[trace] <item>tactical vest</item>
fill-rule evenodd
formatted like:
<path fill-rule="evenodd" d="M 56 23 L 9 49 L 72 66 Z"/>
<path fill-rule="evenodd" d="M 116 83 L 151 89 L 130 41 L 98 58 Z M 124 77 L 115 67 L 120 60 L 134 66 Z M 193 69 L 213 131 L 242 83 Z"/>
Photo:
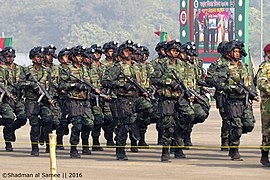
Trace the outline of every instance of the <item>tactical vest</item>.
<path fill-rule="evenodd" d="M 78 80 L 73 77 L 72 76 L 74 76 L 79 79 L 84 79 L 85 73 L 83 66 L 77 67 L 79 68 L 72 66 L 74 65 L 70 65 L 69 68 L 69 72 L 71 76 L 69 76 L 68 81 L 70 83 L 81 83 Z M 82 100 L 86 100 L 88 97 L 88 90 L 84 90 L 84 91 L 77 89 L 79 88 L 74 87 L 70 87 L 67 91 L 67 94 L 69 98 L 73 99 Z"/>
<path fill-rule="evenodd" d="M 34 65 L 31 65 L 25 68 L 28 70 L 26 71 L 31 73 L 31 76 L 33 76 L 44 88 L 47 92 L 49 89 L 49 82 L 48 80 L 49 72 L 48 72 L 42 67 L 38 70 L 35 69 Z M 38 100 L 41 94 L 42 93 L 34 89 L 30 86 L 26 89 L 24 91 L 26 99 L 33 100 Z M 30 80 L 32 78 L 30 77 L 29 77 Z M 27 78 L 26 81 L 28 80 Z"/>

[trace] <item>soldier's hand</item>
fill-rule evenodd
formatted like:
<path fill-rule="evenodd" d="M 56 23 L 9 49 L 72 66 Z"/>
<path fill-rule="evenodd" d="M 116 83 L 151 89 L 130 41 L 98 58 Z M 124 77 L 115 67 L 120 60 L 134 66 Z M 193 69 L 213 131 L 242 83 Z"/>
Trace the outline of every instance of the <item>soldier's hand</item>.
<path fill-rule="evenodd" d="M 98 94 L 102 93 L 101 92 L 101 90 L 97 88 L 96 90 L 95 88 L 95 92 Z"/>
<path fill-rule="evenodd" d="M 49 104 L 51 104 L 53 107 L 55 105 L 56 101 L 54 100 L 48 100 Z"/>

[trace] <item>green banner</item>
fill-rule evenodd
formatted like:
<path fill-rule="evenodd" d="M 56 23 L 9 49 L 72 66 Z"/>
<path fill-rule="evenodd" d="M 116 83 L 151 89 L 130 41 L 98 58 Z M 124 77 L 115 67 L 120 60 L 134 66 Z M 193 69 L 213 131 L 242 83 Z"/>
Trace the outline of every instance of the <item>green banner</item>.
<path fill-rule="evenodd" d="M 12 37 L 6 37 L 8 38 L 4 38 L 4 47 L 12 47 Z"/>

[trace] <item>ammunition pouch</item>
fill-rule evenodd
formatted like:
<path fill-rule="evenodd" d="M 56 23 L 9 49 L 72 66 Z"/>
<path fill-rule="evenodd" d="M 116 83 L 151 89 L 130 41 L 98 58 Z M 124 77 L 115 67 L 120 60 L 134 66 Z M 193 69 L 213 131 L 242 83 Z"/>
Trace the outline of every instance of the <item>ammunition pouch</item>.
<path fill-rule="evenodd" d="M 40 113 L 40 103 L 39 103 L 35 101 L 27 101 L 25 102 L 26 116 L 29 117 L 32 115 L 36 115 Z"/>
<path fill-rule="evenodd" d="M 224 109 L 227 115 L 228 120 L 229 119 L 238 118 L 242 118 L 243 113 L 245 108 L 245 102 L 242 101 L 244 100 L 234 99 L 227 99 L 226 103 L 224 103 Z"/>
<path fill-rule="evenodd" d="M 79 116 L 83 116 L 84 114 L 84 101 L 78 100 L 69 99 L 68 101 L 67 99 L 67 108 L 69 112 L 69 117 Z"/>

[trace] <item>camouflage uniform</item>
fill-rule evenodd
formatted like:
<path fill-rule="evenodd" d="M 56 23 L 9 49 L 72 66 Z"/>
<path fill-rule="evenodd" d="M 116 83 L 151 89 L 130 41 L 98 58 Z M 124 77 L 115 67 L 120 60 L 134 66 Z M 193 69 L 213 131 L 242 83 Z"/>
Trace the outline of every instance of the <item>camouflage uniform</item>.
<path fill-rule="evenodd" d="M 67 108 L 69 111 L 69 117 L 72 124 L 70 140 L 71 147 L 70 154 L 70 158 L 81 158 L 77 150 L 77 146 L 79 143 L 79 137 L 81 133 L 83 149 L 83 154 L 91 154 L 89 147 L 89 136 L 94 124 L 94 119 L 89 100 L 89 89 L 85 85 L 78 81 L 78 79 L 84 80 L 88 83 L 90 80 L 86 71 L 80 63 L 81 63 L 84 50 L 83 46 L 78 46 L 73 48 L 73 49 L 68 58 L 74 62 L 70 65 L 68 71 L 61 71 L 60 74 L 60 87 L 59 85 L 60 90 L 65 91 L 69 99 L 67 101 Z"/>
<path fill-rule="evenodd" d="M 226 66 L 220 66 L 220 72 L 217 78 L 215 87 L 222 90 L 226 93 L 226 98 L 224 104 L 224 109 L 228 119 L 230 122 L 229 136 L 230 154 L 232 160 L 242 160 L 238 151 L 238 147 L 240 143 L 240 138 L 243 133 L 247 133 L 252 131 L 254 127 L 254 122 L 255 122 L 252 110 L 252 104 L 247 100 L 247 96 L 248 96 L 242 88 L 235 82 L 242 82 L 246 87 L 251 88 L 251 78 L 249 75 L 247 65 L 241 61 L 240 57 L 243 46 L 239 45 L 237 41 L 231 41 L 226 44 L 226 51 L 230 60 L 228 61 Z"/>
<path fill-rule="evenodd" d="M 270 144 L 270 103 L 269 99 L 270 91 L 269 85 L 270 77 L 270 62 L 269 60 L 264 63 L 263 69 L 262 67 L 261 71 L 258 74 L 257 84 L 260 91 L 261 101 L 260 110 L 261 108 L 261 120 L 262 126 L 261 130 L 262 134 L 262 152 L 261 163 L 265 166 L 270 166 L 268 156 Z"/>
<path fill-rule="evenodd" d="M 116 155 L 118 160 L 127 160 L 127 157 L 125 153 L 125 148 L 128 132 L 130 131 L 131 126 L 135 121 L 134 117 L 135 107 L 135 99 L 138 95 L 138 93 L 134 87 L 125 78 L 122 73 L 123 73 L 128 77 L 137 79 L 135 75 L 139 71 L 138 67 L 129 59 L 130 64 L 125 61 L 117 63 L 111 68 L 106 71 L 102 79 L 102 84 L 104 88 L 113 88 L 113 93 L 118 97 L 114 102 L 115 108 L 117 108 L 114 114 L 118 121 L 116 133 L 116 144 L 117 146 L 116 151 Z M 132 41 L 129 40 L 122 44 L 120 48 L 120 53 L 125 49 L 132 51 Z M 131 57 L 126 57 L 129 58 Z"/>
<path fill-rule="evenodd" d="M 220 109 L 219 110 L 220 115 L 222 119 L 221 134 L 221 150 L 227 150 L 229 149 L 224 146 L 228 146 L 229 131 L 230 127 L 230 123 L 226 115 L 223 104 L 224 104 L 225 98 L 225 92 L 218 87 L 217 88 L 216 85 L 216 80 L 217 82 L 219 78 L 225 78 L 226 76 L 225 72 L 223 71 L 223 67 L 226 66 L 227 66 L 227 61 L 229 61 L 222 56 L 220 58 L 211 64 L 208 70 L 206 80 L 205 80 L 208 84 L 216 87 L 216 88 L 216 90 L 214 96 L 214 97 L 216 101 L 216 108 Z"/>
<path fill-rule="evenodd" d="M 4 134 L 4 138 L 6 142 L 6 150 L 9 151 L 13 151 L 10 141 L 15 141 L 15 137 L 14 132 L 12 127 L 14 123 L 15 117 L 13 113 L 14 113 L 14 111 L 12 107 L 14 107 L 14 102 L 3 93 L 5 92 L 1 92 L 0 112 L 1 117 L 0 120 L 0 125 L 4 126 L 3 132 Z M 6 73 L 6 71 L 1 65 L 0 70 L 0 80 L 1 86 L 3 86 L 7 91 L 13 84 L 12 79 L 9 79 L 9 78 Z M 2 97 L 3 95 L 3 99 Z"/>
<path fill-rule="evenodd" d="M 169 160 L 169 152 L 168 146 L 170 146 L 173 137 L 175 138 L 176 146 L 180 146 L 175 151 L 175 158 L 184 158 L 183 151 L 179 148 L 184 145 L 183 143 L 183 130 L 189 122 L 186 121 L 186 115 L 189 114 L 188 110 L 189 104 L 185 98 L 182 98 L 183 94 L 179 86 L 174 79 L 171 71 L 173 70 L 178 74 L 178 78 L 182 79 L 182 77 L 184 70 L 184 65 L 182 61 L 178 60 L 174 63 L 170 58 L 166 58 L 160 67 L 154 74 L 152 79 L 152 83 L 157 86 L 158 90 L 159 98 L 159 105 L 161 113 L 162 121 L 162 127 L 163 131 L 162 135 L 163 139 L 163 145 L 161 161 L 165 161 L 165 162 Z M 179 114 L 182 113 L 182 115 Z"/>
<path fill-rule="evenodd" d="M 49 91 L 49 85 L 48 80 L 49 74 L 42 66 L 36 67 L 35 65 L 31 65 L 27 67 L 24 70 L 21 75 L 22 80 L 21 81 L 21 85 L 24 91 L 24 95 L 26 99 L 25 102 L 26 114 L 30 121 L 31 129 L 30 135 L 32 144 L 32 150 L 31 155 L 39 156 L 39 152 L 38 143 L 40 135 L 40 128 L 43 128 L 44 132 L 44 136 L 47 146 L 49 142 L 48 134 L 52 132 L 53 116 L 48 99 L 44 97 L 39 103 L 38 101 L 41 95 L 39 91 L 39 87 L 38 87 L 33 79 L 33 77 L 43 86 L 45 90 Z M 48 146 L 46 150 L 48 153 Z"/>

